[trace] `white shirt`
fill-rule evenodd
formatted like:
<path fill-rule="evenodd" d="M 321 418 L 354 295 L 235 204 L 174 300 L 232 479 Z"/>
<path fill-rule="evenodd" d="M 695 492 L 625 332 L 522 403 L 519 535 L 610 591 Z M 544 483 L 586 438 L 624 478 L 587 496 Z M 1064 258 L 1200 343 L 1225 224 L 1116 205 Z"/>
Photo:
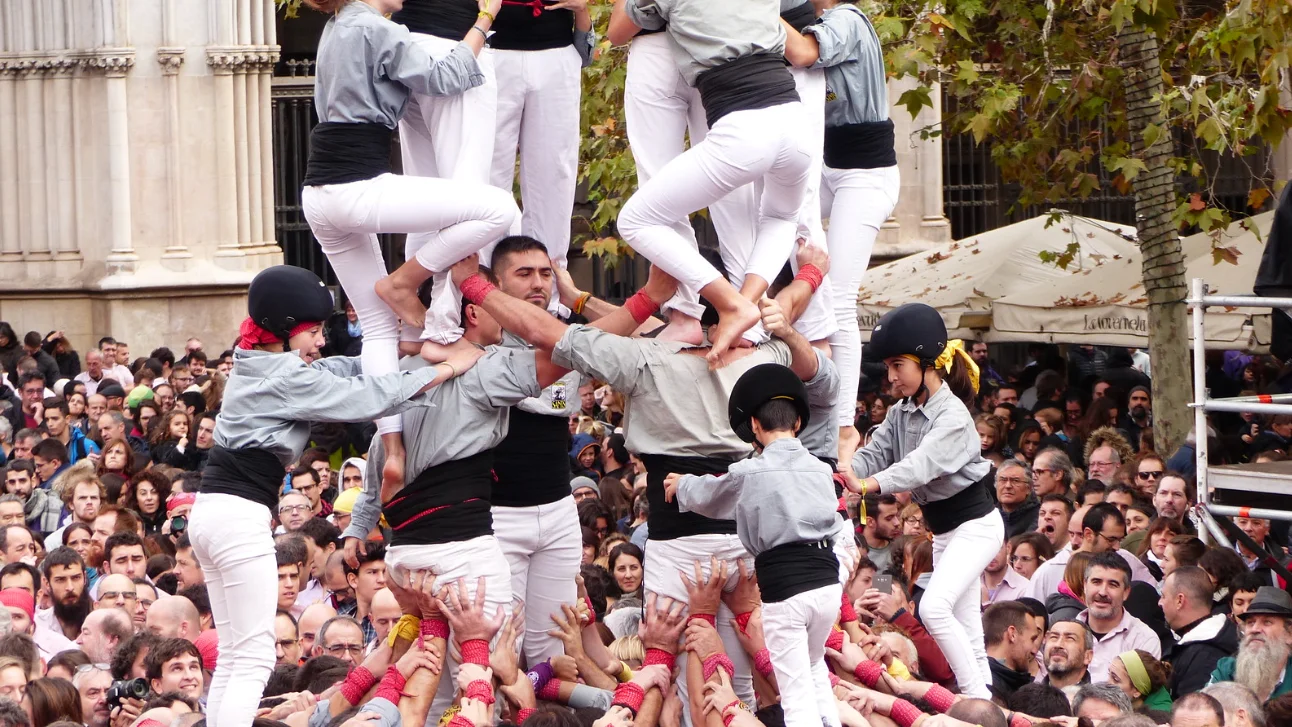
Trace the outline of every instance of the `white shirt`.
<path fill-rule="evenodd" d="M 79 646 L 72 640 L 67 638 L 62 631 L 62 627 L 54 613 L 52 608 L 48 609 L 38 609 L 35 614 L 35 631 L 33 639 L 41 654 L 42 659 L 46 660 L 63 651 L 70 650 L 79 650 Z"/>

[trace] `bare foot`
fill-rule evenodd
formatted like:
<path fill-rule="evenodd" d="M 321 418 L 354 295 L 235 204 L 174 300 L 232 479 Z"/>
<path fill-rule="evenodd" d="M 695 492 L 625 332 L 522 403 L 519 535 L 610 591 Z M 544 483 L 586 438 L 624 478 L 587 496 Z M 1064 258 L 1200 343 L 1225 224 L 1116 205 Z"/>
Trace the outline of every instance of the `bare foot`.
<path fill-rule="evenodd" d="M 425 323 L 426 310 L 417 296 L 417 289 L 398 287 L 390 275 L 376 282 L 375 292 L 391 309 L 404 324 L 417 328 L 422 328 Z"/>
<path fill-rule="evenodd" d="M 656 336 L 657 340 L 679 341 L 697 346 L 702 345 L 704 341 L 704 332 L 698 319 L 686 315 L 678 311 L 670 311 L 668 325 Z"/>
<path fill-rule="evenodd" d="M 404 452 L 402 448 L 396 455 L 388 453 L 385 459 L 382 474 L 382 481 L 381 500 L 383 504 L 390 502 L 403 488 L 405 483 L 404 479 L 405 467 Z"/>
<path fill-rule="evenodd" d="M 707 357 L 711 368 L 721 367 L 724 353 L 735 344 L 742 334 L 757 323 L 760 319 L 759 309 L 752 303 L 742 299 L 734 309 L 720 312 L 718 324 L 711 330 L 711 349 Z"/>

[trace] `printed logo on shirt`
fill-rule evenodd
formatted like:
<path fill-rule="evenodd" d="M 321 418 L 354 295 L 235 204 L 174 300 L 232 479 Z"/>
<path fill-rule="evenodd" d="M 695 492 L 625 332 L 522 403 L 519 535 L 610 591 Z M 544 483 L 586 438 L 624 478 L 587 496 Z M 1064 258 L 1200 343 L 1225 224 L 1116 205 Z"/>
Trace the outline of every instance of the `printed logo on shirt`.
<path fill-rule="evenodd" d="M 551 387 L 552 398 L 551 399 L 551 409 L 564 411 L 567 407 L 566 387 L 564 383 L 559 381 Z"/>

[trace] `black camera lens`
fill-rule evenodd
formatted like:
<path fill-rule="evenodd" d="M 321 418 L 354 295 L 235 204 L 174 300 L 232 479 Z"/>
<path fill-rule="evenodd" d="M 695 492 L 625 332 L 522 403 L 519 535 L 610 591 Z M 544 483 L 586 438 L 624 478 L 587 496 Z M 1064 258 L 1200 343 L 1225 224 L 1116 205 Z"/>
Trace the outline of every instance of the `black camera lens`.
<path fill-rule="evenodd" d="M 143 678 L 128 680 L 114 681 L 104 697 L 107 703 L 113 707 L 120 706 L 125 699 L 145 700 L 150 695 L 150 689 L 147 680 Z"/>
<path fill-rule="evenodd" d="M 180 516 L 176 516 L 171 519 L 171 529 L 172 533 L 179 533 L 185 530 L 187 526 L 187 518 L 181 515 Z"/>

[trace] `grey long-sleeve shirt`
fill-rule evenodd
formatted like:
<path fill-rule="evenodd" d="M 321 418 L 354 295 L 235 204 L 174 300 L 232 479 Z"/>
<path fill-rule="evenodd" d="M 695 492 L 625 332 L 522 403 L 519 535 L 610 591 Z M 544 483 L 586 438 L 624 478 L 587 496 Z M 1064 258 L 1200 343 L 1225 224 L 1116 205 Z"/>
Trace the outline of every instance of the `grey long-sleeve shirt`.
<path fill-rule="evenodd" d="M 850 4 L 839 4 L 825 12 L 818 22 L 805 28 L 803 32 L 815 36 L 819 47 L 819 57 L 813 68 L 825 68 L 827 84 L 826 126 L 831 127 L 857 123 L 883 121 L 889 118 L 886 73 L 881 43 L 870 21 L 859 8 Z"/>
<path fill-rule="evenodd" d="M 427 395 L 429 406 L 405 412 L 402 416 L 406 482 L 432 466 L 468 457 L 496 447 L 508 433 L 509 407 L 539 393 L 534 352 L 492 346 L 469 371 L 432 389 Z M 370 445 L 363 490 L 353 507 L 351 522 L 342 536 L 362 539 L 376 526 L 381 514 L 380 489 L 385 455 L 379 434 Z M 424 363 L 419 360 L 407 359 L 415 365 Z"/>
<path fill-rule="evenodd" d="M 841 384 L 841 375 L 831 359 L 815 348 L 818 365 L 817 373 L 809 380 L 804 382 L 808 394 L 809 414 L 809 422 L 799 434 L 798 438 L 809 452 L 815 456 L 835 461 L 838 457 L 838 425 L 835 418 L 834 410 Z"/>
<path fill-rule="evenodd" d="M 704 71 L 747 56 L 758 54 L 783 54 L 787 35 L 780 21 L 780 0 L 628 0 L 624 7 L 629 20 L 647 31 L 665 28 L 674 41 L 674 54 L 681 73 L 692 87 L 698 75 Z"/>
<path fill-rule="evenodd" d="M 723 475 L 682 475 L 679 480 L 676 497 L 680 510 L 719 520 L 735 520 L 738 536 L 746 549 L 755 556 L 776 546 L 800 542 L 820 541 L 833 537 L 840 527 L 831 468 L 810 453 L 797 438 L 786 438 L 771 442 L 759 456 L 733 463 Z"/>
<path fill-rule="evenodd" d="M 360 359 L 352 357 L 329 357 L 307 364 L 297 355 L 237 349 L 234 354 L 234 367 L 227 383 L 214 436 L 215 445 L 230 449 L 257 448 L 272 452 L 285 467 L 297 460 L 308 443 L 311 422 L 351 422 L 368 420 L 399 413 L 429 403 L 429 398 L 416 394 L 436 377 L 435 369 L 371 376 L 361 375 Z"/>
<path fill-rule="evenodd" d="M 378 123 L 393 129 L 404 112 L 410 92 L 441 96 L 455 95 L 482 84 L 484 76 L 470 47 L 462 42 L 438 62 L 414 42 L 408 29 L 385 18 L 374 8 L 364 2 L 351 2 L 342 7 L 326 24 L 319 43 L 316 81 L 314 90 L 315 106 L 320 122 Z"/>
<path fill-rule="evenodd" d="M 874 477 L 885 494 L 910 491 L 914 500 L 920 505 L 949 498 L 982 479 L 990 471 L 991 463 L 981 457 L 980 443 L 971 415 L 963 404 L 944 383 L 921 407 L 908 398 L 890 408 L 884 421 L 875 432 L 870 443 L 855 453 L 852 468 L 859 479 Z"/>

